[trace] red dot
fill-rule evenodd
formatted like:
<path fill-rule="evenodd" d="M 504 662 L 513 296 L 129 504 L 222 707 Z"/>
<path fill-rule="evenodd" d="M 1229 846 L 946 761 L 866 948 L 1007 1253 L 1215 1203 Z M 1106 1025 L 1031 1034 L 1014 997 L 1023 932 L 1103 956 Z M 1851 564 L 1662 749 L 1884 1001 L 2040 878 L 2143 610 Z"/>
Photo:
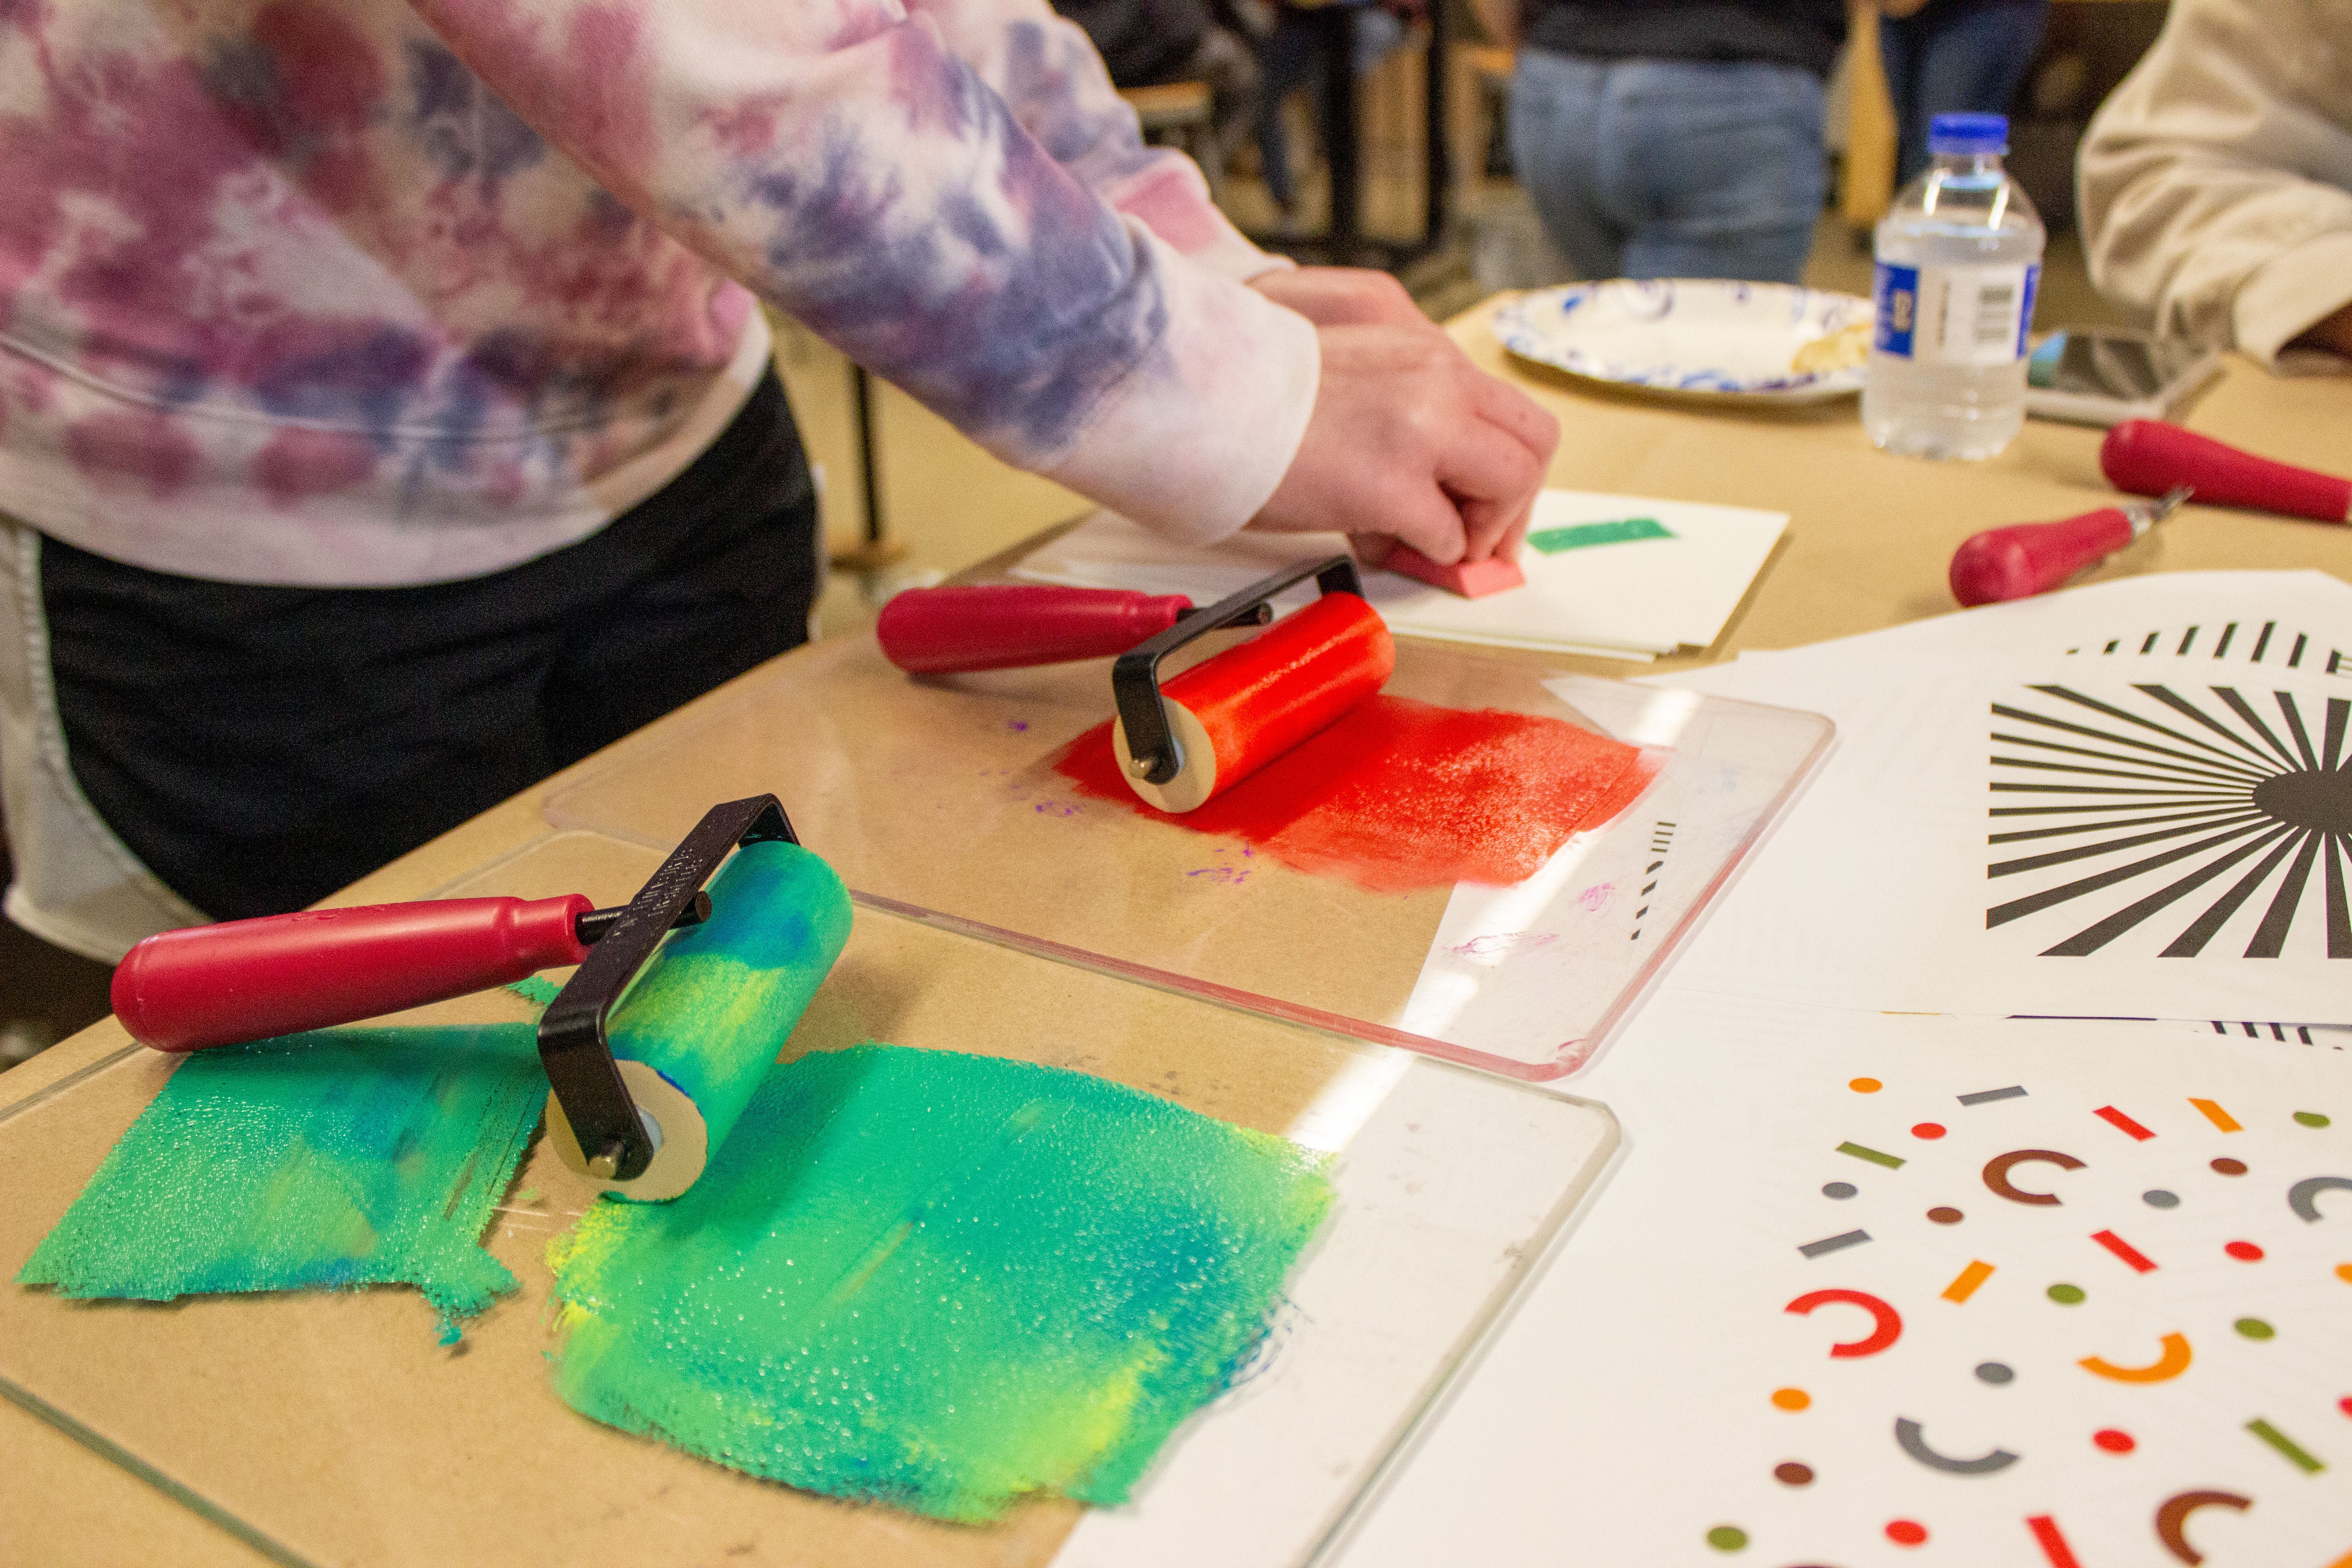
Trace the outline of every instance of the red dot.
<path fill-rule="evenodd" d="M 1911 1131 L 1914 1135 L 1924 1140 L 1933 1140 L 1942 1138 L 1946 1133 L 1946 1129 L 1941 1125 L 1930 1122 L 1923 1122 L 1914 1126 Z"/>
<path fill-rule="evenodd" d="M 2348 1417 L 2352 1417 L 2352 1396 L 2347 1396 L 2339 1401 L 2339 1409 Z"/>
<path fill-rule="evenodd" d="M 2257 1244 L 2241 1240 L 2227 1243 L 2224 1249 L 2229 1256 L 2242 1261 L 2255 1261 L 2263 1258 L 2264 1252 Z"/>
<path fill-rule="evenodd" d="M 2136 1447 L 2136 1441 L 2127 1434 L 2116 1429 L 2109 1428 L 2101 1430 L 2094 1435 L 2093 1441 L 2099 1447 L 2108 1452 L 2119 1454 L 2130 1452 Z"/>
<path fill-rule="evenodd" d="M 1900 1545 L 1914 1546 L 1924 1543 L 1929 1532 L 1921 1524 L 1906 1520 L 1897 1520 L 1886 1525 L 1885 1533 L 1889 1539 Z"/>

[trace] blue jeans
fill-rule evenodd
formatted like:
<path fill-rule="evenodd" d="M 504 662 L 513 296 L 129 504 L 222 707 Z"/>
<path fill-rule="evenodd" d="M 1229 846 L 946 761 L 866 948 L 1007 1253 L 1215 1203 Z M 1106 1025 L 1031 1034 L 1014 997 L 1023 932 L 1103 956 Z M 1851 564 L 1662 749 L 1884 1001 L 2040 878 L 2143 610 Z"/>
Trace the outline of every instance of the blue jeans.
<path fill-rule="evenodd" d="M 2004 0 L 1969 5 L 1955 0 L 1937 0 L 1911 17 L 1881 19 L 1880 35 L 1882 59 L 1898 128 L 1898 184 L 1906 184 L 1928 165 L 1928 129 L 1936 114 L 1968 111 L 2005 113 L 2036 50 L 2048 10 L 2048 0 Z"/>
<path fill-rule="evenodd" d="M 1608 61 L 1528 48 L 1520 51 L 1510 100 L 1510 140 L 1515 168 L 1551 239 L 1581 278 L 1722 278 L 1796 282 L 1805 261 L 1826 195 L 1822 82 L 1807 70 L 1773 64 L 1637 59 Z"/>

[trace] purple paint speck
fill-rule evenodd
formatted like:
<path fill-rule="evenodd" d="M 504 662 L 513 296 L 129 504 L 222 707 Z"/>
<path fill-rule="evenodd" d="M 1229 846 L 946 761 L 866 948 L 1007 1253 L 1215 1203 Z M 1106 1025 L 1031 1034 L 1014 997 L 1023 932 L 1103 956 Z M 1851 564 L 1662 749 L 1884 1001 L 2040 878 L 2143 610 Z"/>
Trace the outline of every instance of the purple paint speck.
<path fill-rule="evenodd" d="M 1587 888 L 1578 896 L 1577 902 L 1588 911 L 1597 910 L 1607 901 L 1613 890 L 1613 883 L 1604 883 Z"/>
<path fill-rule="evenodd" d="M 1030 727 L 1026 721 L 1017 720 L 1008 721 L 1007 728 L 1015 732 L 1025 732 Z"/>
<path fill-rule="evenodd" d="M 1522 932 L 1483 934 L 1455 946 L 1451 951 L 1464 957 L 1477 959 L 1497 958 L 1511 952 L 1540 947 L 1557 940 L 1557 932 Z"/>

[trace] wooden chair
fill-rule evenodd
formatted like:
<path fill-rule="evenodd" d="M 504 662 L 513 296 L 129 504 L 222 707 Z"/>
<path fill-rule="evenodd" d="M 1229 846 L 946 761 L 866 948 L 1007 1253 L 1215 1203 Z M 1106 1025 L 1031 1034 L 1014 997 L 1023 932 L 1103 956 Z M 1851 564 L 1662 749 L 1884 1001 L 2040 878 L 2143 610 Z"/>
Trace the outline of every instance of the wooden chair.
<path fill-rule="evenodd" d="M 1181 147 L 1202 168 L 1213 201 L 1219 199 L 1222 174 L 1213 129 L 1212 94 L 1207 84 L 1197 80 L 1122 89 L 1120 95 L 1138 114 L 1144 140 L 1160 145 L 1170 140 Z"/>

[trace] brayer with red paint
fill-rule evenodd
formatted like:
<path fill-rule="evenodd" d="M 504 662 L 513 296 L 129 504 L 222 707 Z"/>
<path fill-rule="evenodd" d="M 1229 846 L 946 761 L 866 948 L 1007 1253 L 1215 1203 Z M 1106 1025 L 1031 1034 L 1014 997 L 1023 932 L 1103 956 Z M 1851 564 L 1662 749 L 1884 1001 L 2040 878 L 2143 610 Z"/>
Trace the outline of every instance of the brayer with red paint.
<path fill-rule="evenodd" d="M 2135 501 L 2096 510 L 2056 521 L 2006 526 L 1980 532 L 1965 541 L 1954 555 L 1948 574 L 1956 601 L 1967 607 L 2022 598 L 2052 591 L 2136 541 L 2188 499 L 2191 491 L 2183 484 L 2152 501 Z"/>
<path fill-rule="evenodd" d="M 1113 666 L 1112 685 L 1118 717 L 1111 740 L 1124 779 L 1140 798 L 1164 812 L 1188 813 L 1334 722 L 1380 690 L 1394 668 L 1394 647 L 1384 622 L 1364 599 L 1355 562 L 1345 554 L 1286 568 L 1206 608 L 1120 655 Z M 1230 647 L 1161 683 L 1158 668 L 1164 658 L 1213 629 L 1266 622 L 1274 597 L 1312 576 L 1320 595 L 1247 642 Z"/>
<path fill-rule="evenodd" d="M 161 1051 L 184 1052 L 329 1027 L 513 983 L 548 967 L 579 966 L 540 1020 L 536 1043 L 551 1085 L 550 1136 L 565 1163 L 607 1190 L 646 1200 L 676 1196 L 699 1174 L 846 942 L 851 916 L 847 892 L 829 866 L 802 847 L 774 795 L 758 795 L 712 807 L 626 906 L 597 910 L 587 897 L 459 899 L 298 912 L 164 932 L 136 944 L 114 972 L 110 999 L 131 1037 Z"/>
<path fill-rule="evenodd" d="M 2242 508 L 2337 523 L 2352 521 L 2352 480 L 2264 458 L 2168 423 L 2143 419 L 2116 425 L 2102 442 L 2100 459 L 2103 473 L 2118 489 L 2147 496 L 2159 495 L 2177 487 L 2188 487 L 2199 504 Z"/>

